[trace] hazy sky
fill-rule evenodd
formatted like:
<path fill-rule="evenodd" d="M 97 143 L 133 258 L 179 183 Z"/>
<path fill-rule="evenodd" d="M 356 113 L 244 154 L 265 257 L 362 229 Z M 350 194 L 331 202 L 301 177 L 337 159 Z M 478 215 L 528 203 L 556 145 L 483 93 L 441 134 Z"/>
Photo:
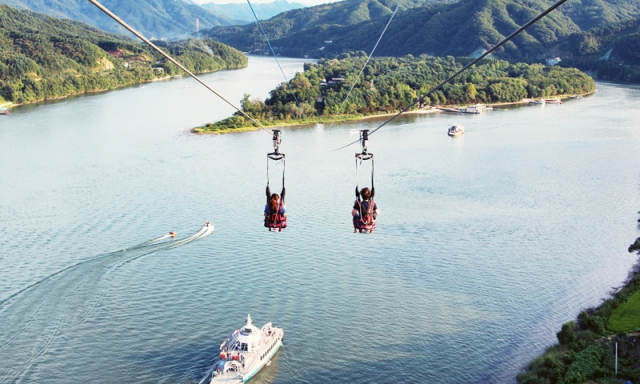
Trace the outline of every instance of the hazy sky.
<path fill-rule="evenodd" d="M 331 3 L 340 0 L 286 0 L 289 2 L 295 2 L 304 4 L 309 6 L 321 4 L 326 3 Z M 208 3 L 212 2 L 217 4 L 232 3 L 246 3 L 246 0 L 192 0 L 199 4 Z M 273 2 L 273 0 L 251 0 L 252 3 L 258 3 Z"/>

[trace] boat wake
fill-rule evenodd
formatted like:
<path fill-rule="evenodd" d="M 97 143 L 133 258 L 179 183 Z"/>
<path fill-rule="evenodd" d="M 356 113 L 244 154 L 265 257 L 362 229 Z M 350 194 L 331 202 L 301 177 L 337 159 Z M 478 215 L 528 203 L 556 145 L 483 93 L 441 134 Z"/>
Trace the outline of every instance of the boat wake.
<path fill-rule="evenodd" d="M 212 233 L 214 229 L 212 225 L 204 225 L 198 232 L 183 238 L 176 238 L 173 233 L 121 250 L 104 254 L 70 266 L 51 275 L 17 292 L 0 302 L 0 379 L 0 383 L 29 381 L 27 377 L 30 369 L 61 335 L 84 322 L 91 317 L 109 291 L 112 279 L 109 278 L 115 270 L 130 262 L 146 255 L 182 246 L 203 238 Z"/>

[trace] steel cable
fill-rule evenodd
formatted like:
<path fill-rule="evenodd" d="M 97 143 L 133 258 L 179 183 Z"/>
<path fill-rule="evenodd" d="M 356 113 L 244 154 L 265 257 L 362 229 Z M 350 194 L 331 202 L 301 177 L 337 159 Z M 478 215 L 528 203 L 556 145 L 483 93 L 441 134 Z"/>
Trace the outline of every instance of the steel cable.
<path fill-rule="evenodd" d="M 559 0 L 540 14 L 518 29 L 480 56 L 465 66 L 460 70 L 430 90 L 408 106 L 387 120 L 368 134 L 371 135 L 413 107 L 420 102 L 421 102 L 428 96 L 462 73 L 475 64 L 489 55 L 516 36 L 541 19 L 567 1 L 568 0 Z M 358 140 L 337 149 L 335 150 L 341 150 L 359 142 Z"/>
<path fill-rule="evenodd" d="M 249 119 L 260 128 L 272 134 L 274 133 L 265 127 L 259 122 L 236 106 L 221 95 L 186 68 L 180 63 L 167 54 L 137 31 L 126 23 L 96 0 L 88 0 L 102 11 L 121 25 L 163 56 L 170 61 L 213 93 L 226 103 Z"/>
<path fill-rule="evenodd" d="M 294 99 L 298 108 L 300 108 L 300 103 L 293 90 L 290 84 L 290 82 L 285 73 L 279 61 L 270 41 L 267 36 L 266 32 L 263 27 L 250 1 L 251 0 L 246 0 L 261 31 L 272 53 L 277 64 Z M 307 127 L 311 130 L 310 124 L 307 121 Z M 304 111 L 302 111 L 303 116 L 304 118 Z"/>
<path fill-rule="evenodd" d="M 344 105 L 352 92 L 355 86 L 358 82 L 364 70 L 368 64 L 376 49 L 394 17 L 396 14 L 402 1 L 400 0 L 397 5 L 390 18 L 374 46 L 367 59 L 354 82 L 350 88 L 338 111 L 334 116 L 334 118 L 330 125 L 329 129 L 333 126 L 336 121 L 339 114 L 343 111 Z"/>

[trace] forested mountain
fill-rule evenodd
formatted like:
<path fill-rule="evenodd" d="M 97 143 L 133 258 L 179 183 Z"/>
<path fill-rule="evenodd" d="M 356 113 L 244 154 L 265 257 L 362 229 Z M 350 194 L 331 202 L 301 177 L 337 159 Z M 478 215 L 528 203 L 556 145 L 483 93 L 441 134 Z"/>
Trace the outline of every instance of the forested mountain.
<path fill-rule="evenodd" d="M 571 35 L 568 39 L 554 49 L 554 53 L 566 58 L 560 64 L 564 66 L 574 66 L 583 70 L 592 71 L 600 79 L 636 83 L 640 83 L 640 19 L 636 19 L 611 25 L 603 28 L 595 28 L 588 31 Z"/>
<path fill-rule="evenodd" d="M 199 5 L 217 15 L 222 16 L 241 21 L 247 24 L 254 22 L 255 20 L 248 3 L 238 3 L 216 4 L 214 2 L 202 4 Z M 264 20 L 269 19 L 283 12 L 306 7 L 304 4 L 293 2 L 289 2 L 285 0 L 278 0 L 268 3 L 254 3 L 252 5 L 259 19 Z"/>
<path fill-rule="evenodd" d="M 0 5 L 0 102 L 5 100 L 19 103 L 58 98 L 79 93 L 110 89 L 125 85 L 134 84 L 179 73 L 179 69 L 143 44 L 123 36 L 100 31 L 81 22 L 62 20 L 28 11 L 20 11 L 5 5 Z M 220 43 L 209 40 L 189 40 L 173 43 L 160 43 L 189 69 L 196 72 L 208 72 L 226 68 L 237 68 L 247 65 L 247 58 L 241 52 Z"/>
<path fill-rule="evenodd" d="M 610 25 L 616 23 L 629 20 L 640 17 L 640 0 L 570 0 L 560 7 L 560 11 L 567 15 L 583 30 Z"/>
<path fill-rule="evenodd" d="M 303 34 L 308 35 L 307 31 L 314 31 L 325 32 L 328 36 L 333 30 L 338 31 L 340 27 L 355 26 L 361 23 L 382 18 L 387 18 L 391 15 L 397 4 L 398 0 L 347 0 L 338 2 L 284 12 L 262 23 L 270 40 L 276 41 L 280 39 Z M 249 51 L 266 48 L 266 43 L 257 24 L 253 23 L 249 25 L 214 28 L 203 33 L 208 36 L 242 50 Z M 435 4 L 454 1 L 452 0 L 403 0 L 399 9 L 407 9 L 424 6 L 429 7 Z M 293 55 L 290 50 L 300 51 L 299 56 L 318 49 L 321 45 L 317 45 L 313 42 L 307 42 L 304 47 L 289 47 L 281 52 L 286 55 Z"/>
<path fill-rule="evenodd" d="M 558 47 L 558 52 L 560 52 L 565 56 L 575 57 L 574 61 L 586 60 L 590 61 L 602 59 L 603 61 L 612 60 L 628 65 L 640 65 L 640 19 L 618 23 L 602 28 L 595 28 L 588 31 L 571 35 L 570 38 Z"/>
<path fill-rule="evenodd" d="M 201 29 L 221 25 L 231 25 L 241 23 L 232 19 L 216 15 L 193 3 L 180 0 L 104 0 L 100 2 L 136 29 L 150 38 L 170 38 L 184 36 L 194 32 L 196 28 L 196 18 L 199 19 Z M 67 18 L 83 22 L 106 31 L 129 34 L 126 30 L 86 0 L 0 0 L 0 4 L 6 4 L 18 9 L 29 10 L 61 18 Z"/>
<path fill-rule="evenodd" d="M 549 6 L 551 0 L 461 0 L 451 4 L 424 3 L 414 4 L 415 8 L 400 11 L 391 24 L 378 49 L 378 55 L 429 54 L 439 56 L 450 55 L 457 56 L 470 55 L 488 48 Z M 375 0 L 348 0 L 344 2 L 286 12 L 263 23 L 272 42 L 280 54 L 290 56 L 328 57 L 344 52 L 371 49 L 387 21 L 395 1 L 380 3 Z M 495 53 L 499 57 L 517 60 L 538 58 L 573 33 L 577 33 L 594 26 L 602 27 L 618 21 L 640 17 L 640 2 L 636 0 L 571 0 Z M 264 41 L 255 25 L 238 27 L 215 27 L 208 35 L 243 50 L 263 49 Z"/>

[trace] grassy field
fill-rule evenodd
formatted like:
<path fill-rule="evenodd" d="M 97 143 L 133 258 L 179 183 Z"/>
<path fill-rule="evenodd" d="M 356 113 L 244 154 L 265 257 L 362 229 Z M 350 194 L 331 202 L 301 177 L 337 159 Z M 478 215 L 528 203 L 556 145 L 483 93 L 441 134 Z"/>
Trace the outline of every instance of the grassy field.
<path fill-rule="evenodd" d="M 624 303 L 619 306 L 612 314 L 607 323 L 607 328 L 612 331 L 617 332 L 629 332 L 640 328 L 640 291 L 637 291 Z"/>

